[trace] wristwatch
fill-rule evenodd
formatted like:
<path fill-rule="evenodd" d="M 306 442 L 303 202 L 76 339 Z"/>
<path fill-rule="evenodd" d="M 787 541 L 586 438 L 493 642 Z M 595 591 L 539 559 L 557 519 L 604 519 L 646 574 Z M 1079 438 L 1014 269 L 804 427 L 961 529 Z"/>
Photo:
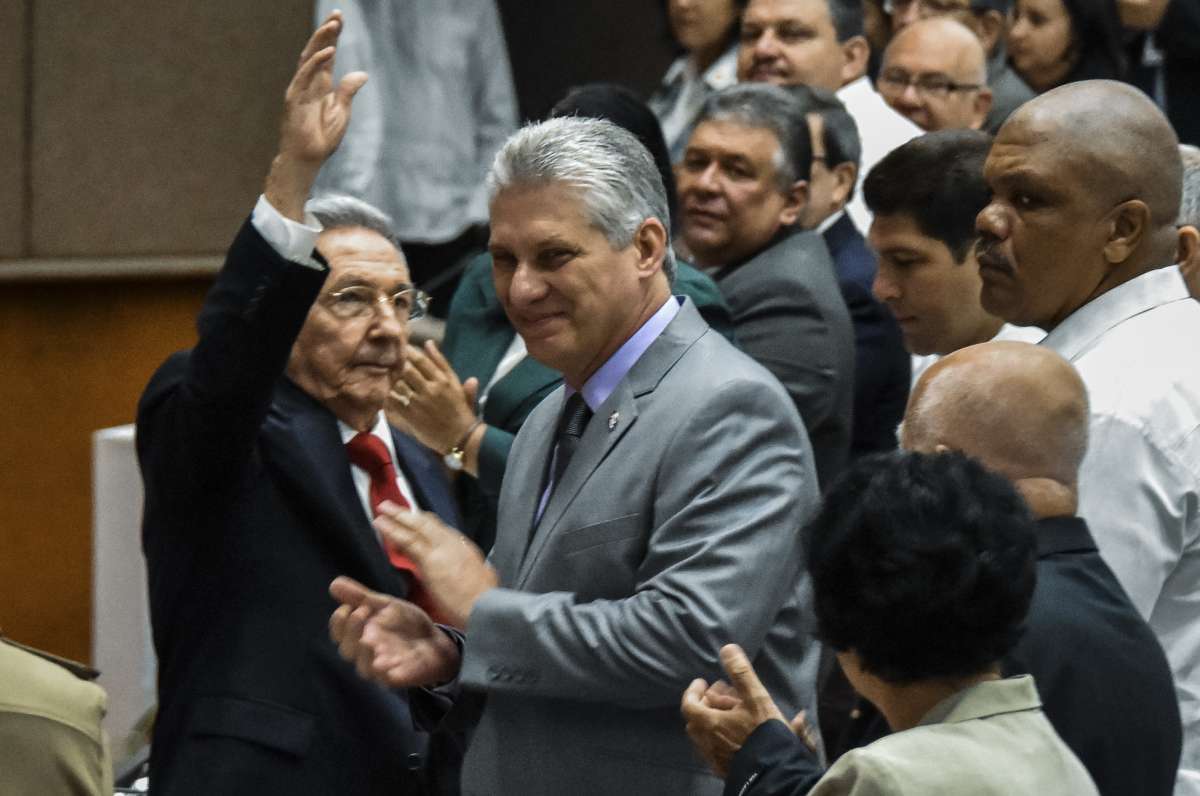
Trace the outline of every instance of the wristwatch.
<path fill-rule="evenodd" d="M 460 471 L 464 468 L 465 447 L 470 437 L 477 427 L 483 422 L 482 418 L 478 418 L 467 430 L 458 443 L 453 446 L 443 457 L 443 462 L 451 471 Z"/>

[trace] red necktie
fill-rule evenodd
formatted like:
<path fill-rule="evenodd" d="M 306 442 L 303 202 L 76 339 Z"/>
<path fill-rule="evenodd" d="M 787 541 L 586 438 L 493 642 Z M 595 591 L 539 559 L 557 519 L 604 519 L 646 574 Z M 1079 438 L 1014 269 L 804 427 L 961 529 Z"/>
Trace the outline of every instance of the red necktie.
<path fill-rule="evenodd" d="M 397 483 L 397 473 L 388 450 L 383 441 L 370 432 L 360 432 L 347 443 L 346 447 L 351 463 L 363 469 L 370 477 L 369 498 L 374 516 L 378 516 L 380 503 L 387 500 L 405 509 L 412 509 L 411 505 L 404 497 Z M 436 620 L 436 610 L 432 600 L 423 586 L 416 565 L 405 555 L 385 541 L 384 548 L 393 566 L 410 574 L 410 586 L 408 599 L 420 607 Z"/>

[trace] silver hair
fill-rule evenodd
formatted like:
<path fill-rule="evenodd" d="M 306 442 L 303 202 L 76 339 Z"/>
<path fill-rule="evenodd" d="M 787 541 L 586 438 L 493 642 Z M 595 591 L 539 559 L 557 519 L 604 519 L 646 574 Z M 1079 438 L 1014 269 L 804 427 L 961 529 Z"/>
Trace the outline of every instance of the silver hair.
<path fill-rule="evenodd" d="M 795 180 L 809 179 L 812 159 L 811 137 L 800 101 L 787 90 L 781 87 L 762 83 L 743 83 L 731 86 L 709 96 L 702 107 L 697 124 L 706 121 L 727 121 L 750 128 L 765 129 L 774 135 L 779 144 L 774 160 L 776 168 L 776 181 L 781 191 L 790 191 Z"/>
<path fill-rule="evenodd" d="M 1179 215 L 1177 223 L 1179 226 L 1190 225 L 1200 228 L 1200 148 L 1182 143 L 1179 147 L 1183 166 L 1182 195 Z"/>
<path fill-rule="evenodd" d="M 324 194 L 309 200 L 305 209 L 312 214 L 324 229 L 364 228 L 377 233 L 394 245 L 403 256 L 399 239 L 395 236 L 392 219 L 385 212 L 362 200 L 344 194 Z"/>
<path fill-rule="evenodd" d="M 559 117 L 524 127 L 511 136 L 496 155 L 487 179 L 490 195 L 494 198 L 500 191 L 515 185 L 557 182 L 568 185 L 577 190 L 592 225 L 602 233 L 614 249 L 623 249 L 629 246 L 642 223 L 652 217 L 660 221 L 668 233 L 662 270 L 670 282 L 674 283 L 676 264 L 670 243 L 670 220 L 666 192 L 660 172 L 648 150 L 630 132 L 607 120 L 575 117 Z"/>

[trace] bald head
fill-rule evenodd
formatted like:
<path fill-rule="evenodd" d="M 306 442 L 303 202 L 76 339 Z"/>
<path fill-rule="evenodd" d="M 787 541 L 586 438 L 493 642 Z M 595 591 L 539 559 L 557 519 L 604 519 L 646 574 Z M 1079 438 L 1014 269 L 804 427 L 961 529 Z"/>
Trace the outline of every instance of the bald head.
<path fill-rule="evenodd" d="M 896 33 L 883 56 L 879 82 L 880 93 L 889 105 L 927 131 L 946 129 L 980 129 L 991 106 L 991 93 L 987 86 L 986 55 L 978 37 L 960 22 L 948 17 L 933 17 L 909 24 Z M 952 87 L 947 91 L 923 90 L 921 84 L 938 83 Z"/>
<path fill-rule="evenodd" d="M 1087 446 L 1088 406 L 1085 386 L 1072 366 L 1051 349 L 1026 343 L 997 341 L 966 347 L 944 357 L 923 373 L 912 391 L 902 429 L 903 448 L 930 453 L 943 447 L 968 454 L 1022 486 L 1022 482 L 1051 482 L 1069 491 L 1073 502 L 1078 470 Z"/>
<path fill-rule="evenodd" d="M 1143 92 L 1125 83 L 1107 80 L 1090 80 L 1066 84 L 1030 100 L 1015 111 L 996 136 L 998 144 L 1006 139 L 1006 133 L 1019 132 L 1044 137 L 1044 142 L 1081 167 L 1080 176 L 1088 180 L 1090 189 L 1114 204 L 1129 198 L 1139 199 L 1149 206 L 1152 223 L 1158 228 L 1173 227 L 1178 214 L 1182 187 L 1182 171 L 1176 134 L 1164 114 Z"/>

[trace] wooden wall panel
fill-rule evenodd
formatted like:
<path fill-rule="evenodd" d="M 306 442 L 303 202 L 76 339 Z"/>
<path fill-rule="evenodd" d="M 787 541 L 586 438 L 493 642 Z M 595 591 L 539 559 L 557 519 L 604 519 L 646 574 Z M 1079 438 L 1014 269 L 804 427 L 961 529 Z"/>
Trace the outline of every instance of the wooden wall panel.
<path fill-rule="evenodd" d="M 170 353 L 194 342 L 194 319 L 211 279 L 189 281 L 0 284 L 0 485 L 0 629 L 18 640 L 81 660 L 90 656 L 92 495 L 91 490 L 91 434 L 95 429 L 132 422 L 139 394 L 155 368 Z"/>
<path fill-rule="evenodd" d="M 0 4 L 0 220 L 0 258 L 22 256 L 25 230 L 26 153 L 25 146 L 27 69 L 26 60 L 28 52 L 27 31 L 27 0 L 7 0 Z"/>
<path fill-rule="evenodd" d="M 161 2 L 154 0 L 36 0 L 34 25 L 32 257 L 220 253 L 257 195 L 276 145 L 283 93 L 311 27 L 312 0 Z"/>

